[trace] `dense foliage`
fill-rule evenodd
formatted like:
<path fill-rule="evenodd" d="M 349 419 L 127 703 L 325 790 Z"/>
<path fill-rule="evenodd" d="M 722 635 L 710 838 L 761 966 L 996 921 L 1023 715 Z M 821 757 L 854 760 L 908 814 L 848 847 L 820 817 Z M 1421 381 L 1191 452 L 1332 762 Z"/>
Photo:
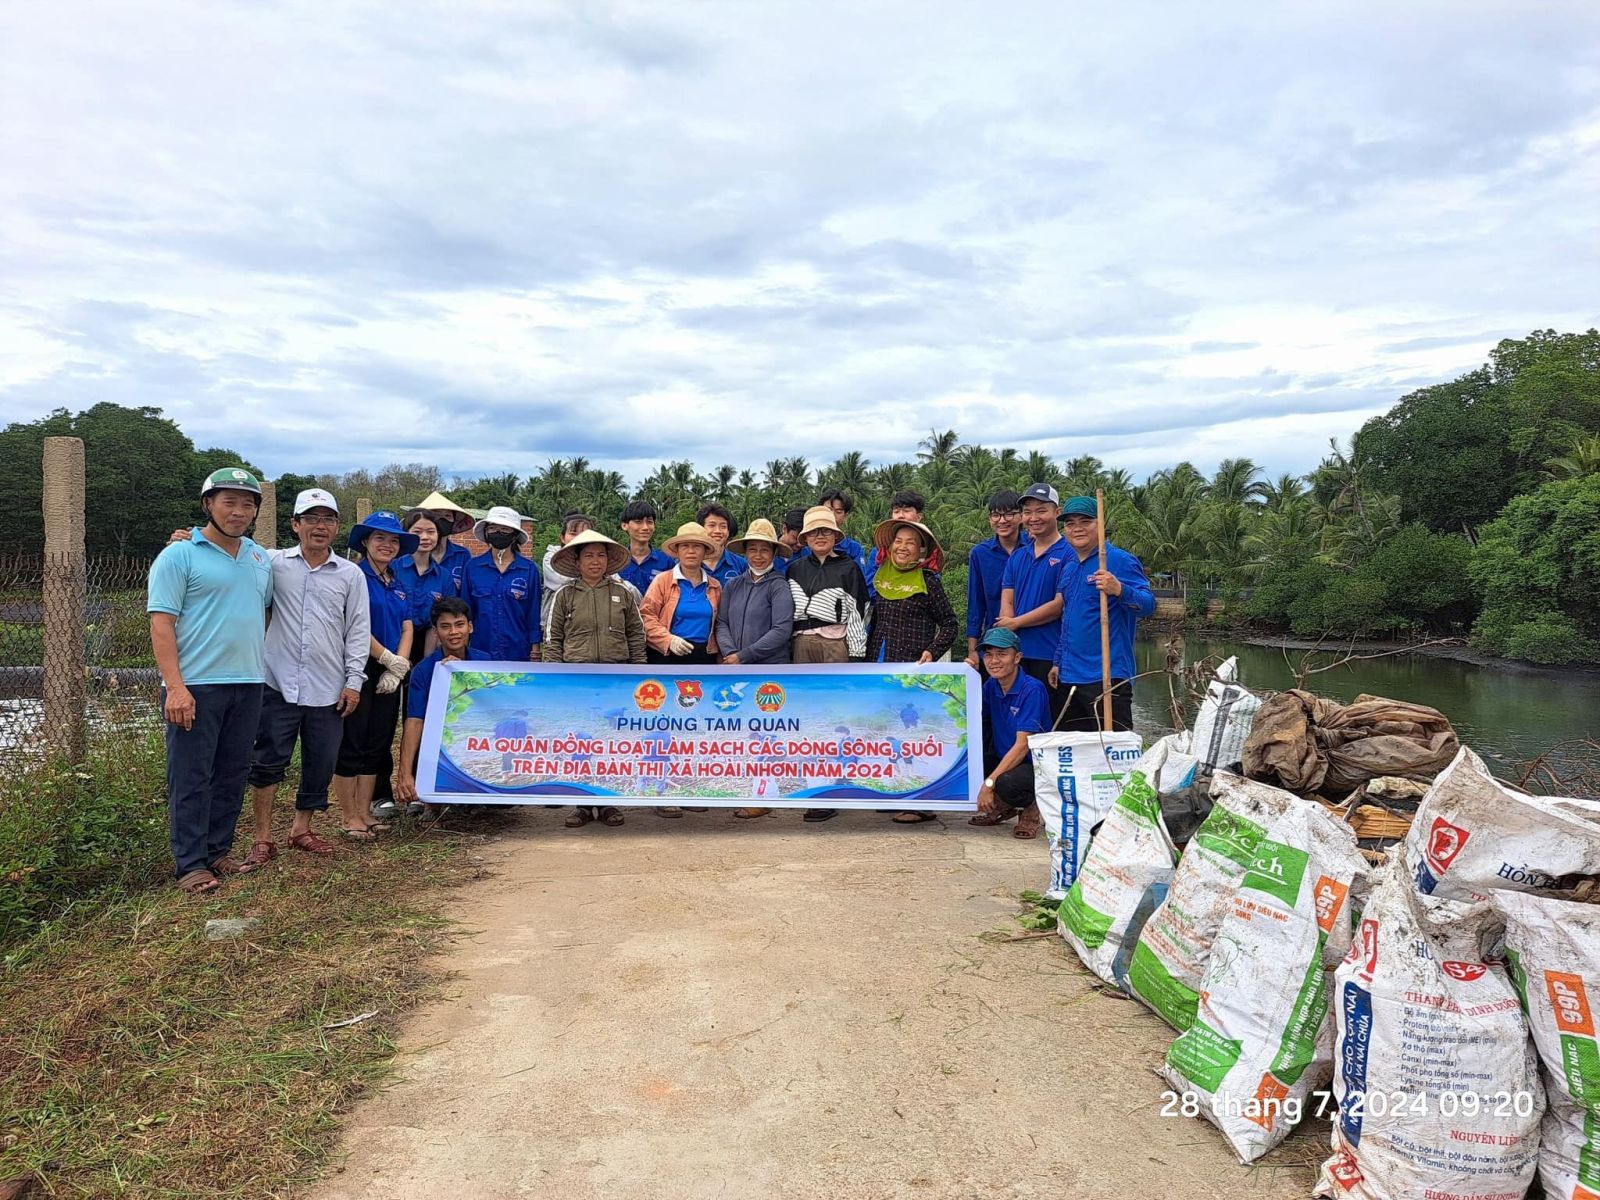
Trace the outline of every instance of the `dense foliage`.
<path fill-rule="evenodd" d="M 414 463 L 336 475 L 280 475 L 279 541 L 288 544 L 290 498 L 312 484 L 331 489 L 349 514 L 359 497 L 398 510 L 439 489 L 471 509 L 507 504 L 535 520 L 538 552 L 554 538 L 561 515 L 579 510 L 614 532 L 627 500 L 648 497 L 662 510 L 661 536 L 712 500 L 728 507 L 740 525 L 812 503 L 822 489 L 839 487 L 858 501 L 847 531 L 866 542 L 896 491 L 915 488 L 928 498 L 928 519 L 946 549 L 946 588 L 959 611 L 965 599 L 965 554 L 989 533 L 984 506 L 994 491 L 1046 480 L 1066 495 L 1105 490 L 1112 539 L 1140 556 L 1158 585 L 1185 599 L 1187 612 L 1199 618 L 1218 599 L 1226 616 L 1313 637 L 1474 632 L 1495 652 L 1546 661 L 1600 658 L 1595 571 L 1576 550 L 1594 527 L 1593 482 L 1600 473 L 1600 331 L 1578 334 L 1539 332 L 1495 346 L 1486 365 L 1448 383 L 1417 390 L 1362 427 L 1346 447 L 1336 442 L 1313 472 L 1270 479 L 1248 457 L 1223 460 L 1209 475 L 1185 461 L 1138 481 L 1088 455 L 1060 463 L 1039 452 L 963 443 L 956 431 L 931 431 L 907 461 L 873 464 L 855 450 L 826 465 L 798 456 L 774 458 L 758 470 L 725 465 L 704 472 L 685 459 L 662 464 L 636 486 L 583 457 L 556 458 L 531 471 L 448 481 L 436 467 Z M 84 437 L 89 466 L 89 549 L 148 554 L 163 544 L 170 529 L 196 517 L 195 483 L 209 466 L 237 459 L 231 450 L 198 451 L 160 411 L 101 404 L 75 417 L 63 412 L 0 432 L 0 512 L 38 511 L 38 441 L 53 432 Z M 0 531 L 0 550 L 36 549 L 37 527 L 15 519 Z M 1535 582 L 1519 587 L 1511 565 L 1518 557 Z"/>

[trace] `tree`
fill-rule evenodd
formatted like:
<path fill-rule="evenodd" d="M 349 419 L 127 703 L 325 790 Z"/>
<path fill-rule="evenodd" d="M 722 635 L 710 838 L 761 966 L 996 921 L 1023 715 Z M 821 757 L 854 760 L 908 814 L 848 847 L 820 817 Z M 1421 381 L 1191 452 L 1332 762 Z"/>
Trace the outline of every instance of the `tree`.
<path fill-rule="evenodd" d="M 1483 609 L 1473 629 L 1479 641 L 1493 652 L 1540 662 L 1600 661 L 1600 474 L 1547 483 L 1533 492 L 1513 499 L 1498 518 L 1484 527 L 1471 566 L 1471 577 L 1482 597 Z"/>
<path fill-rule="evenodd" d="M 291 526 L 295 498 L 301 492 L 319 486 L 314 476 L 287 473 L 280 476 L 274 481 L 277 508 L 276 521 L 277 545 L 282 548 L 288 548 L 297 542 Z M 347 527 L 354 523 L 354 511 L 341 509 L 341 523 Z"/>
<path fill-rule="evenodd" d="M 1564 454 L 1547 460 L 1545 464 L 1548 475 L 1555 479 L 1575 478 L 1600 473 L 1600 434 L 1576 439 Z"/>
<path fill-rule="evenodd" d="M 1264 501 L 1268 493 L 1267 485 L 1259 478 L 1263 471 L 1249 459 L 1241 457 L 1225 459 L 1220 463 L 1208 486 L 1207 493 L 1209 498 L 1222 503 L 1239 505 L 1254 504 Z"/>
<path fill-rule="evenodd" d="M 952 464 L 955 452 L 959 445 L 959 436 L 955 430 L 938 431 L 933 429 L 927 437 L 919 441 L 917 457 L 924 464 L 939 464 L 947 467 Z"/>

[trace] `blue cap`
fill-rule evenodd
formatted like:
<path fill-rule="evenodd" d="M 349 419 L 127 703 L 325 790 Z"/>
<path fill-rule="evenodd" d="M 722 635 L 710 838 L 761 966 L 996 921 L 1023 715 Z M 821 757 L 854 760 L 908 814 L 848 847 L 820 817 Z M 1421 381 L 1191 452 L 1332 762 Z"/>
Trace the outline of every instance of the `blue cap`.
<path fill-rule="evenodd" d="M 1075 496 L 1066 501 L 1062 509 L 1062 517 L 1074 515 L 1084 516 L 1094 520 L 1098 515 L 1096 499 L 1090 496 Z"/>
<path fill-rule="evenodd" d="M 353 527 L 348 539 L 349 547 L 363 553 L 367 537 L 373 532 L 383 532 L 395 534 L 400 539 L 400 554 L 414 554 L 420 543 L 419 536 L 404 529 L 395 513 L 387 510 L 379 510 Z"/>
<path fill-rule="evenodd" d="M 990 647 L 1004 649 L 1021 650 L 1021 643 L 1019 635 L 1011 630 L 994 626 L 986 632 L 980 643 L 980 648 Z"/>

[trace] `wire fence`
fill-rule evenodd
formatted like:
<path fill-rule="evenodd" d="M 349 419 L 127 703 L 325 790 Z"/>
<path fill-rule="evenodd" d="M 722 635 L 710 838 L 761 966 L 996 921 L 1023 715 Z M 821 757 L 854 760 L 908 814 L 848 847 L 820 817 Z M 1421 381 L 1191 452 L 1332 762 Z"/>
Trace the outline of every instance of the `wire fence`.
<path fill-rule="evenodd" d="M 25 555 L 0 557 L 0 765 L 0 770 L 27 768 L 63 743 L 62 720 L 81 710 L 83 728 L 73 731 L 78 737 L 137 727 L 159 728 L 159 681 L 149 639 L 145 600 L 149 561 L 131 558 Z"/>

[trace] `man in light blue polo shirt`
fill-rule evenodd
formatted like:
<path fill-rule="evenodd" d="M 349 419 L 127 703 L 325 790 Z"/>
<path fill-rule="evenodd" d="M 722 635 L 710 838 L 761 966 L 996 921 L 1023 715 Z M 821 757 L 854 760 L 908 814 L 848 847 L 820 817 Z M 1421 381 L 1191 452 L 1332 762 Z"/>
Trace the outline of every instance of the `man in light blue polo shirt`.
<path fill-rule="evenodd" d="M 1053 724 L 1060 719 L 1065 706 L 1067 689 L 1050 686 L 1050 677 L 1059 641 L 1062 601 L 1058 588 L 1060 572 L 1072 551 L 1057 527 L 1061 504 L 1055 488 L 1043 482 L 1031 484 L 1021 497 L 1020 510 L 1029 541 L 1017 547 L 1008 560 L 1002 577 L 1001 612 L 993 626 L 1017 632 L 1021 644 L 1023 672 L 1047 685 Z"/>
<path fill-rule="evenodd" d="M 248 470 L 239 467 L 217 469 L 203 483 L 200 496 L 207 524 L 193 529 L 189 541 L 169 544 L 151 566 L 147 599 L 153 651 L 162 680 L 166 735 L 170 838 L 178 885 L 191 894 L 215 891 L 221 875 L 238 873 L 242 866 L 230 856 L 262 702 L 265 614 L 272 601 L 272 576 L 268 553 L 244 535 L 257 514 L 261 492 L 258 480 Z"/>

